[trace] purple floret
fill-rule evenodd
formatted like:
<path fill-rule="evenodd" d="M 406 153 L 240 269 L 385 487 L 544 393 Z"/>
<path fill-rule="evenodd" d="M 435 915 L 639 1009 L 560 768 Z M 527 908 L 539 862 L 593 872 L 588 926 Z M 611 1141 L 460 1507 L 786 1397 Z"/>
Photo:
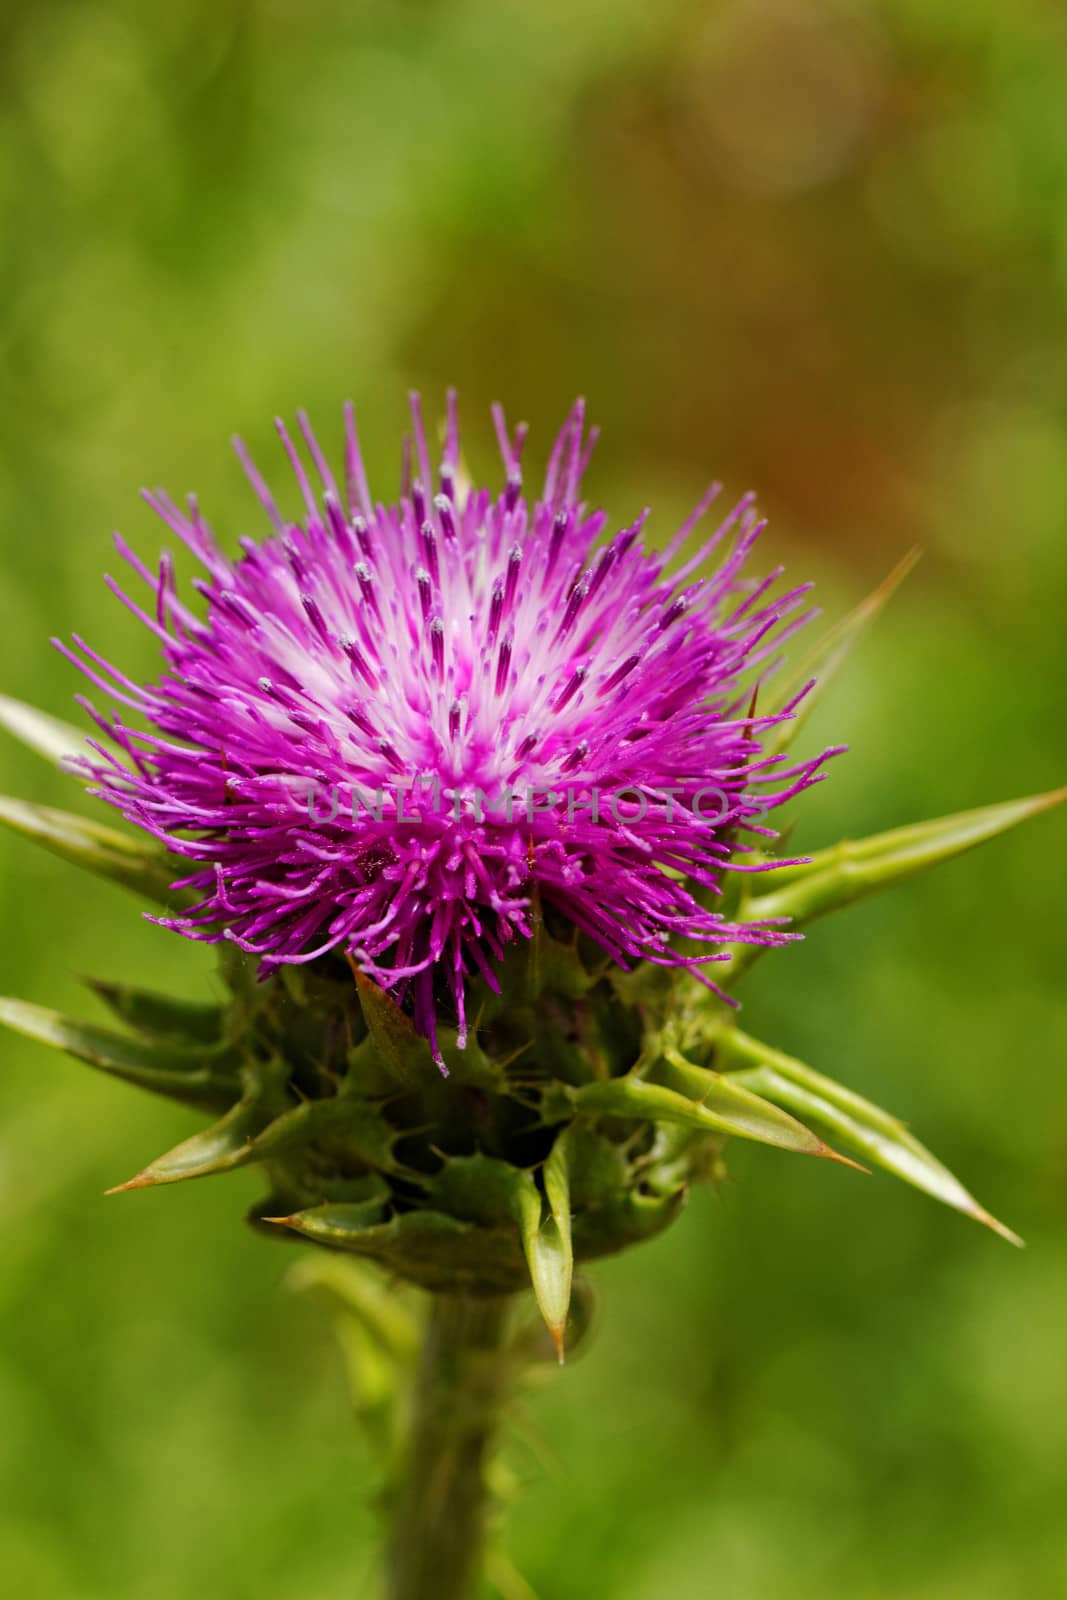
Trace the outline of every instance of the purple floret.
<path fill-rule="evenodd" d="M 481 974 L 491 986 L 506 945 L 530 937 L 535 894 L 625 967 L 640 959 L 705 974 L 730 939 L 775 944 L 793 936 L 770 924 L 731 925 L 715 907 L 725 869 L 752 871 L 767 812 L 818 780 L 827 753 L 794 765 L 762 754 L 761 737 L 796 708 L 756 715 L 752 688 L 788 635 L 804 622 L 807 585 L 772 596 L 781 569 L 757 582 L 742 571 L 762 526 L 747 496 L 685 563 L 667 572 L 719 490 L 714 486 L 662 555 L 642 544 L 647 511 L 604 542 L 606 515 L 578 498 L 594 440 L 578 401 L 554 444 L 539 498 L 524 499 L 520 461 L 526 428 L 511 433 L 494 407 L 505 476 L 502 490 L 468 487 L 460 467 L 455 399 L 450 393 L 440 466 L 434 479 L 417 396 L 401 498 L 391 506 L 371 501 L 351 408 L 346 409 L 345 483 L 337 484 L 303 414 L 299 426 L 316 485 L 282 423 L 278 427 L 305 505 L 301 523 L 287 522 L 241 445 L 237 450 L 274 529 L 261 544 L 243 538 L 234 562 L 220 552 L 193 499 L 184 512 L 160 492 L 147 500 L 204 565 L 202 620 L 178 598 L 169 554 L 153 574 L 121 541 L 116 545 L 153 595 L 147 612 L 106 581 L 158 637 L 167 667 L 156 683 L 140 688 L 75 638 L 80 656 L 60 646 L 104 693 L 149 725 L 140 732 L 84 703 L 119 754 L 92 740 L 94 791 L 196 868 L 176 884 L 201 896 L 189 912 L 156 920 L 196 940 L 232 940 L 270 970 L 341 951 L 409 1007 L 436 1054 L 439 1009 L 466 1035 L 464 978 Z M 715 572 L 704 572 L 709 555 L 726 542 L 730 552 Z"/>

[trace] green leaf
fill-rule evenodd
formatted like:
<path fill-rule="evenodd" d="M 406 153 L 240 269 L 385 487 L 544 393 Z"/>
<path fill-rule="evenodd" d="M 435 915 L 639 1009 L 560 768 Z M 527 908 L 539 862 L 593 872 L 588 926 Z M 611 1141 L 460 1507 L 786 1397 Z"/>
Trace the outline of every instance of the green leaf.
<path fill-rule="evenodd" d="M 821 1127 L 839 1143 L 951 1207 L 979 1221 L 1015 1245 L 1023 1244 L 1017 1235 L 990 1215 L 940 1162 L 897 1119 L 850 1090 L 788 1056 L 733 1029 L 720 1038 L 716 1055 L 734 1076 L 734 1064 L 740 1068 L 735 1075 L 751 1089 Z"/>
<path fill-rule="evenodd" d="M 432 1206 L 468 1222 L 487 1227 L 504 1225 L 520 1218 L 523 1196 L 532 1190 L 536 1199 L 536 1188 L 528 1173 L 510 1163 L 477 1151 L 471 1155 L 445 1156 L 439 1170 L 423 1182 Z"/>
<path fill-rule="evenodd" d="M 434 1121 L 447 1103 L 457 1104 L 456 1088 L 461 1085 L 500 1093 L 507 1083 L 503 1065 L 489 1059 L 472 1030 L 463 1049 L 458 1048 L 456 1030 L 447 1026 L 438 1027 L 438 1044 L 445 1067 L 443 1072 L 435 1061 L 428 1039 L 416 1031 L 414 1024 L 389 993 L 364 974 L 350 953 L 347 958 L 354 977 L 360 1006 L 368 1032 L 353 1051 L 346 1093 L 364 1093 L 367 1084 L 383 1077 L 382 1068 L 394 1084 L 408 1090 L 416 1090 L 435 1107 Z"/>
<path fill-rule="evenodd" d="M 325 1204 L 303 1210 L 288 1217 L 269 1217 L 261 1220 L 285 1226 L 316 1242 L 343 1249 L 352 1249 L 372 1256 L 385 1254 L 380 1247 L 385 1206 L 381 1196 L 376 1194 L 367 1200 L 343 1203 Z M 405 1217 L 418 1215 L 410 1212 Z M 393 1222 L 402 1220 L 394 1217 Z"/>
<path fill-rule="evenodd" d="M 425 1185 L 432 1205 L 462 1221 L 486 1228 L 498 1227 L 510 1221 L 518 1230 L 535 1296 L 561 1360 L 573 1266 L 565 1152 L 561 1152 L 546 1163 L 545 1178 L 547 1191 L 551 1166 L 551 1191 L 547 1216 L 542 1217 L 542 1198 L 531 1172 L 479 1152 L 470 1155 L 446 1157 L 439 1171 Z"/>
<path fill-rule="evenodd" d="M 120 885 L 161 905 L 172 905 L 184 897 L 169 887 L 182 869 L 167 854 L 102 823 L 60 810 L 0 795 L 0 824 L 35 842 L 59 857 Z"/>
<path fill-rule="evenodd" d="M 221 1041 L 225 1018 L 223 1008 L 213 1003 L 185 1000 L 111 981 L 84 977 L 83 982 L 118 1018 L 137 1032 L 156 1038 L 206 1045 L 216 1044 Z"/>
<path fill-rule="evenodd" d="M 235 1168 L 247 1160 L 250 1141 L 263 1125 L 265 1113 L 257 1097 L 243 1098 L 212 1126 L 197 1133 L 164 1154 L 132 1178 L 106 1191 L 109 1195 L 216 1174 Z"/>
<path fill-rule="evenodd" d="M 541 1222 L 539 1209 L 537 1235 L 527 1244 L 527 1255 L 538 1303 L 554 1343 L 560 1364 L 564 1362 L 564 1343 L 572 1291 L 574 1260 L 571 1218 L 570 1175 L 570 1129 L 564 1129 L 557 1138 L 543 1168 L 543 1176 L 548 1209 L 548 1216 Z"/>
<path fill-rule="evenodd" d="M 588 992 L 593 980 L 582 964 L 578 950 L 576 932 L 572 943 L 565 944 L 552 937 L 545 928 L 542 904 L 535 885 L 531 897 L 530 911 L 531 935 L 526 951 L 519 950 L 526 958 L 526 997 L 534 1005 L 545 990 L 572 998 L 579 998 Z"/>
<path fill-rule="evenodd" d="M 563 1328 L 560 1319 L 565 1323 L 566 1306 L 561 1304 L 563 1266 L 556 1227 L 550 1215 L 547 1220 L 549 1232 L 542 1232 L 542 1199 L 531 1173 L 512 1167 L 514 1175 L 512 1186 L 512 1205 L 536 1300 L 558 1352 L 562 1349 Z"/>
<path fill-rule="evenodd" d="M 763 744 L 765 755 L 783 754 L 791 745 L 860 637 L 915 566 L 922 552 L 914 548 L 899 563 L 880 585 L 850 613 L 832 626 L 796 664 L 785 678 L 775 683 L 772 698 L 766 712 L 773 713 L 792 701 L 814 679 L 813 686 L 804 697 L 791 719 L 769 730 Z"/>
<path fill-rule="evenodd" d="M 87 748 L 86 735 L 71 725 L 16 699 L 0 695 L 0 725 L 26 746 L 57 765 L 74 758 L 82 758 L 91 753 Z"/>
<path fill-rule="evenodd" d="M 0 1023 L 31 1039 L 47 1044 L 122 1080 L 183 1103 L 215 1110 L 231 1104 L 239 1090 L 233 1055 L 227 1050 L 184 1050 L 171 1046 L 130 1038 L 100 1027 L 68 1018 L 50 1009 L 12 998 L 0 997 Z"/>
<path fill-rule="evenodd" d="M 361 1009 L 369 1032 L 381 1060 L 400 1084 L 407 1088 L 416 1085 L 423 1074 L 437 1072 L 428 1042 L 417 1033 L 412 1022 L 389 994 L 362 972 L 353 958 L 349 956 Z"/>
<path fill-rule="evenodd" d="M 386 1267 L 432 1291 L 454 1294 L 466 1291 L 489 1294 L 515 1292 L 523 1283 L 526 1266 L 515 1225 L 498 1228 L 482 1227 L 439 1212 L 421 1209 L 400 1213 L 383 1222 L 373 1221 L 373 1203 L 351 1205 L 331 1204 L 305 1209 L 286 1217 L 263 1217 L 259 1220 L 283 1226 L 315 1242 L 379 1260 Z"/>
<path fill-rule="evenodd" d="M 761 893 L 751 904 L 760 906 L 760 915 L 778 914 L 777 907 L 789 906 L 790 914 L 808 921 L 963 853 L 1067 800 L 1067 787 L 1043 794 L 975 809 L 895 829 L 857 841 L 847 840 L 816 854 L 806 863 L 780 868 L 766 876 L 772 886 L 770 894 Z"/>
<path fill-rule="evenodd" d="M 248 1160 L 267 1161 L 294 1149 L 305 1148 L 324 1139 L 341 1138 L 349 1152 L 368 1167 L 412 1178 L 417 1176 L 394 1159 L 394 1147 L 403 1134 L 387 1122 L 382 1104 L 343 1096 L 306 1101 L 283 1112 L 257 1135 L 248 1152 Z"/>
<path fill-rule="evenodd" d="M 785 917 L 795 929 L 963 853 L 1064 802 L 1067 787 L 1049 793 L 985 807 L 895 829 L 857 841 L 847 840 L 813 855 L 808 862 L 767 871 L 760 881 L 770 887 L 746 901 L 745 922 Z M 762 946 L 732 945 L 730 962 L 715 967 L 716 982 L 727 987 L 762 954 Z"/>
<path fill-rule="evenodd" d="M 666 1066 L 669 1074 L 682 1089 L 627 1076 L 586 1085 L 569 1093 L 574 1108 L 582 1112 L 657 1122 L 672 1122 L 717 1134 L 733 1135 L 790 1151 L 842 1161 L 823 1141 L 791 1116 L 740 1085 L 678 1059 Z"/>

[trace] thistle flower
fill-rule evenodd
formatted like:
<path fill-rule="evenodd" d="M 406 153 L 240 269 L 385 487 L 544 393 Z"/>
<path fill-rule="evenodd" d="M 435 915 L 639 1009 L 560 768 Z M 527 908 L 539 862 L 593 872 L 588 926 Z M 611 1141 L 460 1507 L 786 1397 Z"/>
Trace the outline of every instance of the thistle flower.
<path fill-rule="evenodd" d="M 433 1295 L 417 1377 L 411 1365 L 416 1334 L 397 1298 L 324 1257 L 300 1273 L 346 1307 L 346 1349 L 368 1376 L 360 1410 L 385 1459 L 394 1529 L 389 1551 L 390 1600 L 467 1600 L 476 1586 L 488 1494 L 486 1464 L 503 1395 L 531 1336 L 513 1333 L 513 1296 L 530 1283 L 558 1354 L 582 1331 L 585 1297 L 571 1298 L 576 1265 L 654 1236 L 673 1221 L 693 1184 L 717 1177 L 730 1136 L 855 1166 L 840 1150 L 884 1169 L 1014 1239 L 895 1117 L 736 1025 L 733 990 L 751 963 L 816 918 L 980 843 L 1066 798 L 1067 790 L 921 823 L 791 860 L 777 859 L 770 813 L 817 782 L 829 752 L 793 763 L 788 752 L 807 714 L 911 561 L 776 680 L 779 646 L 808 618 L 804 586 L 773 596 L 779 572 L 752 580 L 744 568 L 761 526 L 747 498 L 690 554 L 683 549 L 717 492 L 713 487 L 661 557 L 643 548 L 644 515 L 603 541 L 606 519 L 578 498 L 592 443 L 579 402 L 556 439 L 539 499 L 522 498 L 523 437 L 494 412 L 504 468 L 500 492 L 464 485 L 452 396 L 436 484 L 417 402 L 399 502 L 372 503 L 350 411 L 342 491 L 302 416 L 300 429 L 320 490 L 282 427 L 304 505 L 303 522 L 289 524 L 241 449 L 274 533 L 228 561 L 192 501 L 184 513 L 159 493 L 148 499 L 205 565 L 203 617 L 178 598 L 170 556 L 153 573 L 119 540 L 119 549 L 153 593 L 149 611 L 122 596 L 158 638 L 167 668 L 141 688 L 77 639 L 71 656 L 112 703 L 137 713 L 144 728 L 86 704 L 107 741 L 89 741 L 56 719 L 0 696 L 0 725 L 80 776 L 136 826 L 134 835 L 67 812 L 0 796 L 0 823 L 152 901 L 163 926 L 220 945 L 225 1001 L 195 1005 L 112 981 L 91 984 L 123 1031 L 0 998 L 0 1022 L 119 1078 L 213 1113 L 218 1119 L 117 1187 L 126 1191 L 261 1164 L 271 1189 L 249 1218 L 260 1229 L 368 1259 Z"/>
<path fill-rule="evenodd" d="M 776 945 L 796 936 L 774 920 L 731 922 L 721 908 L 726 873 L 775 866 L 753 846 L 774 836 L 765 816 L 816 781 L 829 752 L 793 765 L 763 742 L 795 713 L 806 686 L 773 713 L 757 714 L 753 685 L 775 662 L 781 643 L 813 613 L 803 608 L 810 584 L 774 593 L 781 569 L 757 581 L 745 569 L 761 526 L 749 495 L 704 540 L 686 544 L 719 491 L 714 485 L 662 556 L 643 544 L 647 511 L 602 542 L 607 516 L 581 501 L 581 483 L 595 440 L 578 401 L 556 439 L 538 498 L 523 497 L 523 426 L 511 433 L 495 407 L 503 480 L 494 490 L 462 484 L 455 399 L 451 394 L 436 478 L 416 396 L 402 494 L 392 506 L 371 499 L 351 408 L 346 411 L 345 477 L 338 484 L 303 414 L 299 419 L 307 459 L 278 422 L 303 502 L 302 521 L 287 521 L 244 449 L 237 449 L 274 530 L 262 544 L 244 538 L 235 563 L 223 556 L 192 498 L 184 512 L 161 492 L 147 500 L 205 567 L 203 619 L 178 598 L 169 554 L 152 573 L 118 536 L 117 548 L 152 592 L 149 611 L 106 580 L 159 640 L 166 668 L 157 682 L 140 688 L 76 637 L 78 654 L 58 645 L 109 698 L 137 714 L 147 732 L 85 704 L 118 754 L 99 742 L 82 766 L 102 797 L 192 866 L 173 886 L 196 892 L 195 905 L 155 920 L 196 940 L 228 940 L 258 960 L 261 974 L 340 952 L 408 1007 L 440 1066 L 438 1008 L 467 1036 L 465 984 L 474 975 L 499 990 L 498 969 L 509 945 L 531 938 L 535 903 L 582 933 L 624 969 L 640 961 L 685 969 L 706 982 L 731 941 Z M 732 548 L 714 572 L 704 570 L 733 534 Z"/>
<path fill-rule="evenodd" d="M 68 813 L 0 797 L 0 822 L 154 902 L 162 925 L 221 946 L 226 1004 L 195 1007 L 113 982 L 92 985 L 129 1031 L 121 1034 L 14 1000 L 0 1000 L 0 1021 L 129 1081 L 223 1115 L 120 1187 L 140 1188 L 260 1162 L 272 1186 L 251 1220 L 375 1260 L 437 1294 L 508 1295 L 529 1281 L 561 1351 L 575 1264 L 654 1235 L 675 1217 L 692 1183 L 717 1173 L 727 1136 L 841 1161 L 827 1139 L 1009 1235 L 897 1120 L 736 1026 L 732 991 L 751 962 L 819 916 L 983 841 L 1063 798 L 1062 792 L 941 819 L 789 861 L 777 859 L 768 814 L 815 783 L 830 751 L 792 764 L 788 753 L 806 714 L 911 562 L 818 643 L 777 689 L 769 678 L 783 641 L 807 619 L 806 585 L 773 596 L 780 571 L 752 580 L 744 568 L 761 526 L 747 497 L 689 554 L 683 549 L 718 490 L 713 486 L 661 556 L 643 548 L 644 515 L 599 544 L 607 521 L 579 498 L 593 442 L 579 401 L 554 444 L 540 497 L 526 504 L 519 465 L 525 436 L 493 411 L 504 467 L 500 492 L 465 485 L 451 394 L 436 484 L 417 398 L 398 504 L 372 503 L 350 408 L 342 490 L 302 415 L 302 440 L 319 482 L 318 499 L 299 451 L 279 424 L 304 504 L 303 523 L 287 523 L 241 445 L 238 449 L 274 531 L 230 563 L 216 545 L 193 500 L 184 514 L 160 493 L 149 501 L 204 564 L 202 617 L 178 598 L 170 556 L 152 573 L 120 539 L 119 549 L 153 593 L 150 612 L 122 596 L 160 641 L 167 670 L 141 688 L 76 638 L 72 658 L 113 703 L 138 713 L 146 729 L 86 705 L 109 742 L 89 741 L 52 717 L 0 697 L 0 723 L 80 776 L 138 827 L 134 836 Z"/>

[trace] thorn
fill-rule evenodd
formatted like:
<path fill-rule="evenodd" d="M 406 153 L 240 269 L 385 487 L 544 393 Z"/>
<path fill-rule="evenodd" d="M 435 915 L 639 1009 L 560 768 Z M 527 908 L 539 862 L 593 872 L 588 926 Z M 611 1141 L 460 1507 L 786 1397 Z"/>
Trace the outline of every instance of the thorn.
<path fill-rule="evenodd" d="M 1034 811 L 1039 813 L 1044 810 L 1053 808 L 1067 800 L 1067 786 L 1055 790 L 1049 791 L 1042 795 L 1035 797 Z"/>
<path fill-rule="evenodd" d="M 1023 1239 L 1008 1227 L 982 1208 L 976 1208 L 973 1214 L 976 1219 L 988 1227 L 995 1233 L 1017 1248 L 1025 1249 L 1026 1245 Z"/>
<path fill-rule="evenodd" d="M 103 1191 L 105 1197 L 148 1187 L 157 1186 L 159 1181 L 152 1173 L 151 1168 L 147 1168 L 126 1181 Z"/>
<path fill-rule="evenodd" d="M 557 1354 L 558 1364 L 562 1367 L 565 1363 L 565 1323 L 547 1325 Z"/>
<path fill-rule="evenodd" d="M 841 1154 L 828 1145 L 824 1145 L 819 1153 L 826 1158 L 844 1166 L 855 1170 L 864 1175 L 871 1175 L 871 1169 L 856 1161 Z"/>
<path fill-rule="evenodd" d="M 293 1226 L 296 1219 L 295 1214 L 281 1217 L 273 1216 L 263 1216 L 257 1219 L 261 1222 L 274 1224 L 284 1226 Z"/>

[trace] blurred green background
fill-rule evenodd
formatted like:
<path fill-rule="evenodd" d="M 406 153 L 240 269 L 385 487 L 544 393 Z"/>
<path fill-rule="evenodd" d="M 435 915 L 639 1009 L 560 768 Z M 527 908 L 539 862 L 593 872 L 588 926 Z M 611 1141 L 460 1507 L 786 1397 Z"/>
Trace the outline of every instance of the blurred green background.
<path fill-rule="evenodd" d="M 764 557 L 816 578 L 831 613 L 860 597 L 913 542 L 928 554 L 807 736 L 852 747 L 802 811 L 805 845 L 1065 782 L 1067 525 L 1067 17 L 1041 0 L 891 0 L 869 6 L 813 0 L 410 0 L 402 2 L 7 0 L 1 20 L 2 347 L 0 685 L 63 715 L 77 684 L 46 639 L 78 629 L 136 676 L 154 672 L 153 642 L 105 594 L 112 526 L 152 553 L 163 533 L 135 497 L 142 482 L 196 490 L 228 542 L 263 525 L 225 441 L 237 428 L 282 477 L 271 417 L 304 404 L 333 445 L 343 398 L 355 399 L 379 492 L 394 485 L 406 387 L 459 386 L 472 462 L 491 467 L 489 400 L 532 423 L 535 458 L 577 391 L 606 429 L 590 488 L 621 522 L 650 499 L 663 538 L 714 472 L 736 493 L 755 485 L 772 520 Z M 750 1025 L 896 1110 L 1031 1246 L 1024 1255 L 894 1182 L 738 1148 L 724 1190 L 698 1196 L 666 1239 L 595 1270 L 604 1309 L 589 1355 L 530 1400 L 513 1459 L 527 1488 L 511 1524 L 516 1558 L 542 1600 L 807 1600 L 1038 1600 L 1067 1593 L 1067 1123 L 1063 817 L 1054 816 L 833 923 L 759 967 L 745 998 Z M 100 1193 L 194 1128 L 197 1119 L 5 1037 L 0 1085 L 0 1565 L 5 1593 L 84 1600 L 329 1600 L 369 1593 L 375 1534 L 372 1467 L 351 1423 L 339 1360 L 320 1312 L 281 1286 L 292 1252 L 273 1251 L 238 1222 L 257 1185 L 249 1174 L 105 1201 Z M 93 1016 L 83 971 L 202 992 L 213 983 L 208 955 L 142 922 L 135 902 L 2 839 L 2 990 Z M 72 783 L 4 740 L 0 788 L 45 802 L 81 804 Z"/>

